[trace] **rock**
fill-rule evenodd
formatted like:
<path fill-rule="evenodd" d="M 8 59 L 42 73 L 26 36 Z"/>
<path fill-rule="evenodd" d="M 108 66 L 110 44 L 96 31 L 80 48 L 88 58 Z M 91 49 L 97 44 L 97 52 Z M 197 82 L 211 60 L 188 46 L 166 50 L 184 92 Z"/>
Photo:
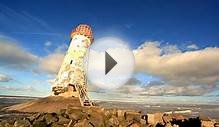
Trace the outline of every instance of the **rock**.
<path fill-rule="evenodd" d="M 7 122 L 7 120 L 1 120 L 0 118 L 0 127 L 4 127 L 4 126 Z"/>
<path fill-rule="evenodd" d="M 46 122 L 42 121 L 34 121 L 32 126 L 35 127 L 47 127 L 47 126 Z"/>
<path fill-rule="evenodd" d="M 32 115 L 26 118 L 31 122 L 32 122 L 40 117 L 40 113 L 39 113 Z"/>
<path fill-rule="evenodd" d="M 219 127 L 219 123 L 215 123 L 214 126 L 215 127 Z"/>
<path fill-rule="evenodd" d="M 66 109 L 63 109 L 59 110 L 58 114 L 63 115 L 66 113 Z"/>
<path fill-rule="evenodd" d="M 67 112 L 66 109 L 62 109 L 57 112 L 55 113 L 59 116 L 62 116 L 66 118 L 70 118 L 69 117 L 66 112 Z"/>
<path fill-rule="evenodd" d="M 3 127 L 4 125 L 4 124 L 1 120 L 0 122 L 0 127 Z"/>
<path fill-rule="evenodd" d="M 162 116 L 163 118 L 163 113 L 155 113 L 153 114 L 147 114 L 147 123 L 154 125 L 156 125 L 158 123 L 164 124 L 163 121 Z"/>
<path fill-rule="evenodd" d="M 7 123 L 7 126 L 11 126 L 9 127 L 13 126 L 16 120 L 14 119 L 7 119 L 9 120 L 5 120 L 4 125 L 5 127 Z"/>
<path fill-rule="evenodd" d="M 111 116 L 116 116 L 117 114 L 117 110 L 115 109 L 105 109 L 105 112 L 108 111 L 110 112 Z"/>
<path fill-rule="evenodd" d="M 67 108 L 65 113 L 68 114 L 76 113 L 79 112 L 83 112 L 83 109 L 80 107 L 70 107 L 68 108 Z"/>
<path fill-rule="evenodd" d="M 125 120 L 124 118 L 124 120 L 119 122 L 119 127 L 127 127 L 129 125 Z"/>
<path fill-rule="evenodd" d="M 142 125 L 146 125 L 146 120 L 142 119 L 140 119 L 140 124 Z"/>
<path fill-rule="evenodd" d="M 70 119 L 77 120 L 85 119 L 87 117 L 87 113 L 83 112 L 84 111 L 80 108 L 78 107 L 76 108 L 69 108 L 66 110 L 66 114 L 68 115 Z"/>
<path fill-rule="evenodd" d="M 25 117 L 23 116 L 14 119 L 6 120 L 5 121 L 0 119 L 0 127 L 12 127 L 14 124 L 14 127 L 48 127 L 46 126 L 53 127 L 108 127 L 153 127 L 157 126 L 166 127 L 176 127 L 188 125 L 192 122 L 196 122 L 203 127 L 219 127 L 215 120 L 208 118 L 209 117 L 204 118 L 200 118 L 200 117 L 192 119 L 188 119 L 180 114 L 168 114 L 158 113 L 143 115 L 139 112 L 134 111 L 130 110 L 124 110 L 108 109 L 92 107 L 87 108 L 85 107 L 70 107 L 70 108 L 61 110 L 56 113 L 42 113 L 34 114 L 31 116 L 25 114 L 25 116 L 30 116 L 20 120 L 15 120 Z"/>
<path fill-rule="evenodd" d="M 58 124 L 63 124 L 61 125 L 65 124 L 68 124 L 70 121 L 70 119 L 68 119 L 60 115 L 59 114 L 58 119 L 59 117 Z"/>
<path fill-rule="evenodd" d="M 125 110 L 118 110 L 117 113 L 117 117 L 119 118 L 123 118 L 125 115 Z"/>
<path fill-rule="evenodd" d="M 172 123 L 167 123 L 166 122 L 165 127 L 174 127 L 170 124 Z"/>
<path fill-rule="evenodd" d="M 55 113 L 49 113 L 44 116 L 44 117 L 47 124 L 48 125 L 52 124 L 53 123 L 58 121 L 58 118 L 57 118 Z"/>
<path fill-rule="evenodd" d="M 184 122 L 183 121 L 186 119 L 183 115 L 179 114 L 175 114 L 173 118 L 175 120 Z"/>
<path fill-rule="evenodd" d="M 45 121 L 45 113 L 40 113 L 40 115 L 36 117 L 39 117 L 34 120 L 36 121 Z"/>
<path fill-rule="evenodd" d="M 112 115 L 110 111 L 106 111 L 105 110 L 104 115 L 106 118 L 110 118 Z"/>
<path fill-rule="evenodd" d="M 6 123 L 5 122 L 4 127 L 12 127 L 14 126 L 8 123 Z"/>
<path fill-rule="evenodd" d="M 141 116 L 141 114 L 137 112 L 133 111 L 126 111 L 125 114 L 125 119 L 128 121 L 132 121 L 133 120 L 137 122 L 140 122 Z"/>
<path fill-rule="evenodd" d="M 4 122 L 1 121 L 0 123 L 0 127 L 13 127 L 13 124 L 11 124 L 5 121 L 6 122 L 2 121 Z"/>
<path fill-rule="evenodd" d="M 173 127 L 179 127 L 179 125 L 173 124 Z"/>
<path fill-rule="evenodd" d="M 200 115 L 201 127 L 214 127 L 214 124 L 217 122 L 213 119 L 208 118 L 210 117 L 205 116 L 202 115 L 201 117 Z"/>
<path fill-rule="evenodd" d="M 142 115 L 141 118 L 147 121 L 147 115 Z"/>
<path fill-rule="evenodd" d="M 169 114 L 164 114 L 162 117 L 163 121 L 165 124 L 170 122 L 171 120 L 172 122 L 172 116 Z"/>
<path fill-rule="evenodd" d="M 53 127 L 66 127 L 62 124 L 56 123 L 54 123 L 50 126 Z"/>
<path fill-rule="evenodd" d="M 32 124 L 27 120 L 17 120 L 16 122 L 15 120 L 14 127 L 28 127 Z"/>
<path fill-rule="evenodd" d="M 133 123 L 129 126 L 132 127 L 140 127 L 142 126 L 138 123 Z"/>
<path fill-rule="evenodd" d="M 205 121 L 210 121 L 210 118 L 207 116 L 203 114 L 200 114 L 199 119 Z"/>
<path fill-rule="evenodd" d="M 96 112 L 101 114 L 105 112 L 106 111 L 105 108 L 93 107 L 92 110 Z"/>
<path fill-rule="evenodd" d="M 75 124 L 73 127 L 88 127 L 89 123 L 87 119 L 83 119 L 85 120 L 82 120 Z"/>
<path fill-rule="evenodd" d="M 118 121 L 117 117 L 113 116 L 108 120 L 108 125 L 110 126 L 114 126 L 112 127 L 117 126 L 119 125 L 119 119 Z"/>
<path fill-rule="evenodd" d="M 89 122 L 88 127 L 95 127 L 93 123 Z"/>
<path fill-rule="evenodd" d="M 106 119 L 103 113 L 103 112 L 98 111 L 94 110 L 88 114 L 87 118 L 91 124 L 95 126 L 95 127 L 104 126 L 104 119 Z"/>
<path fill-rule="evenodd" d="M 201 120 L 201 127 L 214 127 L 215 121 L 211 120 L 205 120 L 207 121 Z"/>
<path fill-rule="evenodd" d="M 86 115 L 83 113 L 71 113 L 73 114 L 69 114 L 69 118 L 77 121 L 77 120 L 81 120 L 86 118 Z"/>

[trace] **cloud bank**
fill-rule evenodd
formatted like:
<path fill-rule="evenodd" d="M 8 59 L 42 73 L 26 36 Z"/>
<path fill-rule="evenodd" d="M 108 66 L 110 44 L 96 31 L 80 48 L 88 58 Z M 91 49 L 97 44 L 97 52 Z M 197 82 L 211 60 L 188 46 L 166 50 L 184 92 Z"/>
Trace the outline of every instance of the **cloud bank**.
<path fill-rule="evenodd" d="M 150 85 L 146 86 L 145 94 L 154 95 L 162 95 L 166 94 L 181 95 L 200 95 L 208 93 L 218 89 L 219 75 L 219 70 L 218 66 L 219 58 L 219 48 L 211 48 L 211 47 L 194 51 L 189 51 L 181 52 L 183 51 L 173 52 L 162 52 L 164 49 L 160 46 L 159 42 L 146 42 L 134 51 L 136 62 L 136 72 L 140 72 L 149 74 L 160 77 L 164 82 L 164 84 L 154 85 Z M 175 51 L 179 49 L 171 48 Z"/>
<path fill-rule="evenodd" d="M 161 47 L 160 42 L 155 41 L 153 42 L 146 42 L 137 48 L 138 49 L 133 50 L 136 64 L 136 73 L 145 73 L 145 75 L 150 75 L 155 76 L 161 79 L 158 81 L 153 81 L 143 84 L 141 81 L 134 78 L 120 88 L 114 91 L 115 92 L 129 94 L 136 94 L 144 96 L 147 95 L 202 95 L 210 93 L 219 89 L 219 69 L 217 64 L 219 63 L 219 48 L 208 47 L 204 49 L 198 49 L 194 51 L 182 51 L 175 45 L 167 45 Z M 38 72 L 43 72 L 54 75 L 58 73 L 60 67 L 67 47 L 66 45 L 61 45 L 54 51 L 45 56 L 38 56 L 31 53 L 27 51 L 23 48 L 17 44 L 5 39 L 0 38 L 0 63 L 1 67 L 30 70 L 34 68 L 38 70 Z M 2 74 L 0 77 L 1 82 L 5 82 L 10 81 L 10 77 L 8 77 Z M 97 92 L 104 92 L 104 91 L 90 85 L 90 91 Z"/>
<path fill-rule="evenodd" d="M 190 44 L 192 45 L 188 45 L 187 48 L 190 49 L 198 49 L 199 47 L 195 44 Z"/>
<path fill-rule="evenodd" d="M 162 77 L 165 80 L 171 83 L 182 84 L 215 84 L 218 80 L 219 82 L 219 69 L 217 63 L 218 65 L 219 59 L 219 48 L 206 48 L 201 50 L 193 51 L 181 52 L 161 55 L 162 48 L 159 47 L 159 44 L 152 42 L 146 42 L 145 44 L 135 51 L 136 65 L 138 73 L 139 72 L 143 72 L 150 73 L 150 74 Z"/>
<path fill-rule="evenodd" d="M 40 58 L 39 61 L 39 71 L 48 73 L 53 75 L 57 74 L 63 61 L 65 54 L 65 53 L 67 50 L 68 46 L 64 44 L 62 44 L 58 46 L 54 51 L 50 53 L 46 56 Z"/>
<path fill-rule="evenodd" d="M 38 60 L 38 56 L 34 55 L 31 53 L 25 50 L 20 46 L 17 44 L 13 42 L 12 42 L 4 37 L 0 37 L 0 65 L 5 67 L 12 68 L 25 69 L 29 69 L 35 62 L 36 64 Z"/>
<path fill-rule="evenodd" d="M 9 81 L 13 79 L 8 76 L 3 74 L 0 74 L 0 82 L 9 82 Z"/>
<path fill-rule="evenodd" d="M 64 57 L 65 51 L 67 46 L 65 45 L 61 45 L 54 50 L 54 52 L 52 52 L 45 56 L 39 56 L 35 55 L 28 51 L 27 51 L 17 43 L 16 44 L 16 40 L 14 40 L 5 36 L 0 35 L 0 63 L 1 67 L 23 70 L 23 69 L 28 70 L 32 70 L 38 73 L 43 72 L 45 72 L 51 74 L 56 74 L 58 71 L 61 65 L 62 61 Z M 46 47 L 47 46 L 50 44 L 46 43 Z"/>
<path fill-rule="evenodd" d="M 61 65 L 64 58 L 64 53 L 59 52 L 55 52 L 51 54 L 50 54 L 47 56 L 41 58 L 39 64 L 40 62 L 39 67 L 40 70 L 50 74 L 57 74 L 59 70 Z"/>
<path fill-rule="evenodd" d="M 1 85 L 0 90 L 9 91 L 13 91 L 26 92 L 37 92 L 37 90 L 32 86 L 28 85 L 28 86 L 21 87 L 9 86 L 2 86 Z"/>

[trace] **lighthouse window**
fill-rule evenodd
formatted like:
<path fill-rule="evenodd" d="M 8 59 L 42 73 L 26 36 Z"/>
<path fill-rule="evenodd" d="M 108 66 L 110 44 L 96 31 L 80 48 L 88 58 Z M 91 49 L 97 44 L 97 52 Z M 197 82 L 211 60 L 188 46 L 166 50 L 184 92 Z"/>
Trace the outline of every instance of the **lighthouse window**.
<path fill-rule="evenodd" d="M 73 60 L 72 61 L 71 59 L 70 64 L 72 64 Z"/>

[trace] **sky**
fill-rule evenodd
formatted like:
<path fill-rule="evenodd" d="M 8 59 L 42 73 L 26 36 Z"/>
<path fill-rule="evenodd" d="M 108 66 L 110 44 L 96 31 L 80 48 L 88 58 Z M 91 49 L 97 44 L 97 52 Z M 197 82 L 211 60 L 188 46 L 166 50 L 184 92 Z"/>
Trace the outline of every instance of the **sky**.
<path fill-rule="evenodd" d="M 91 98 L 95 100 L 108 100 L 131 101 L 145 102 L 198 103 L 219 103 L 219 68 L 217 64 L 219 61 L 219 10 L 218 6 L 219 2 L 216 0 L 207 1 L 209 0 L 188 0 L 184 1 L 172 0 L 165 1 L 161 0 L 134 0 L 86 1 L 82 0 L 78 1 L 66 0 L 62 1 L 46 0 L 28 1 L 30 0 L 14 0 L 13 2 L 6 0 L 0 0 L 0 95 L 7 95 L 47 96 L 50 92 L 51 88 L 49 81 L 54 78 L 58 71 L 66 50 L 68 46 L 72 29 L 80 23 L 85 23 L 91 25 L 94 35 L 94 40 L 106 36 L 114 36 L 125 40 L 129 45 L 133 51 L 136 62 L 136 70 L 132 79 L 121 88 L 111 91 L 106 91 L 93 86 L 89 86 Z"/>

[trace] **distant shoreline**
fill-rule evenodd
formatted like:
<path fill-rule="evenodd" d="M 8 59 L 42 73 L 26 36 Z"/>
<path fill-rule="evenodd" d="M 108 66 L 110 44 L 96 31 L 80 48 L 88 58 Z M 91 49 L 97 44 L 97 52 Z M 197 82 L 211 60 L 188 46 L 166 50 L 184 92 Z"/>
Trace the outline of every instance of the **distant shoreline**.
<path fill-rule="evenodd" d="M 133 101 L 115 100 L 110 99 L 112 100 L 107 100 L 95 99 L 91 99 L 95 102 L 102 103 L 102 102 L 106 102 L 111 103 L 109 102 L 116 103 L 124 103 L 137 104 L 144 105 L 142 104 L 148 105 L 146 104 L 157 105 L 195 105 L 210 106 L 216 106 L 218 105 L 219 107 L 219 104 L 215 103 L 196 103 L 198 104 L 190 103 L 183 103 L 177 102 L 171 103 L 173 102 L 169 103 L 170 102 L 166 103 L 168 102 L 141 102 L 135 101 L 137 102 Z M 33 96 L 17 95 L 0 95 L 0 98 L 15 98 L 19 99 L 17 98 L 22 99 L 35 99 L 47 97 L 48 96 L 42 96 L 36 97 L 38 96 Z"/>
<path fill-rule="evenodd" d="M 212 118 L 219 119 L 219 105 L 218 105 L 214 103 L 208 104 L 183 104 L 177 103 L 179 104 L 169 103 L 154 103 L 146 102 L 142 103 L 136 102 L 123 102 L 115 100 L 108 100 L 110 101 L 102 100 L 93 100 L 93 102 L 102 107 L 108 108 L 112 108 L 131 109 L 136 109 L 144 111 L 148 113 L 159 112 L 170 112 L 174 111 L 178 112 L 187 111 L 191 111 L 191 112 L 193 115 L 204 114 Z M 11 95 L 13 96 L 7 95 L 0 95 L 0 108 L 2 108 L 13 105 L 26 102 L 37 99 L 41 98 L 43 97 L 39 97 L 21 96 L 17 96 Z"/>
<path fill-rule="evenodd" d="M 19 97 L 32 98 L 43 98 L 41 97 L 29 96 L 25 96 L 19 95 L 15 96 L 17 95 L 0 95 L 0 97 Z"/>

